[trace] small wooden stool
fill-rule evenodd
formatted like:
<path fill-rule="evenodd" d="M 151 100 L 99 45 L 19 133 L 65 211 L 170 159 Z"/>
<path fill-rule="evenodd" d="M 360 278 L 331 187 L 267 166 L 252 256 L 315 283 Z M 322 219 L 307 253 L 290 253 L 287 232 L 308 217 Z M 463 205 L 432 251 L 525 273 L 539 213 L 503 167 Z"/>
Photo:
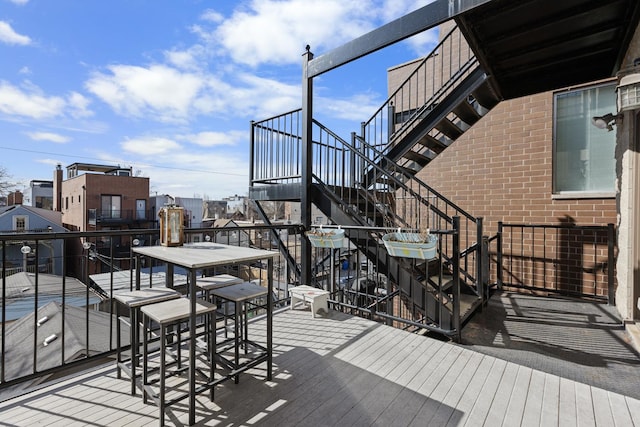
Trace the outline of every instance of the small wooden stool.
<path fill-rule="evenodd" d="M 328 298 L 329 292 L 325 290 L 306 285 L 301 285 L 289 289 L 289 295 L 291 299 L 291 308 L 292 310 L 298 301 L 309 304 L 311 308 L 312 317 L 316 318 L 316 313 L 323 309 L 325 313 L 328 313 Z"/>

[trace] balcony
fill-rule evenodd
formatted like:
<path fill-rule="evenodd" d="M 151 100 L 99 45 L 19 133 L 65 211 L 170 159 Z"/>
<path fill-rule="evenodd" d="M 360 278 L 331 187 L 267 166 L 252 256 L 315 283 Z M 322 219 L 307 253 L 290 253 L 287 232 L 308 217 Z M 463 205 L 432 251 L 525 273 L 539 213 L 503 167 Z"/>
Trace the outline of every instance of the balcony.
<path fill-rule="evenodd" d="M 321 318 L 312 318 L 309 310 L 293 310 L 284 309 L 274 316 L 274 366 L 273 381 L 266 381 L 264 370 L 259 366 L 242 376 L 239 384 L 225 383 L 216 390 L 215 402 L 210 402 L 207 396 L 197 398 L 196 425 L 278 425 L 282 426 L 377 425 L 383 426 L 430 425 L 598 425 L 639 425 L 640 401 L 635 399 L 483 354 L 464 347 L 411 333 L 336 311 Z M 158 410 L 155 406 L 143 404 L 140 395 L 134 398 L 129 395 L 129 381 L 116 378 L 113 362 L 101 366 L 0 404 L 3 422 L 16 426 L 43 424 L 52 425 L 157 425 Z M 178 404 L 165 419 L 170 425 L 186 425 L 187 417 L 185 405 Z M 250 336 L 265 341 L 263 319 L 251 323 Z M 171 386 L 180 387 L 176 381 Z"/>
<path fill-rule="evenodd" d="M 128 225 L 136 223 L 142 223 L 156 220 L 152 210 L 148 210 L 142 211 L 130 209 L 126 210 L 114 210 L 110 209 L 106 210 L 96 209 L 88 209 L 87 218 L 88 224 L 96 226 L 102 225 L 106 226 L 121 225 Z"/>
<path fill-rule="evenodd" d="M 275 246 L 288 248 L 289 258 L 282 252 L 273 264 L 277 307 L 285 306 L 274 317 L 274 380 L 266 382 L 264 367 L 259 365 L 241 377 L 240 384 L 224 383 L 216 389 L 215 402 L 210 402 L 205 394 L 198 397 L 197 423 L 248 425 L 497 425 L 503 423 L 606 425 L 616 422 L 640 423 L 640 360 L 619 335 L 620 325 L 602 303 L 578 303 L 573 300 L 543 299 L 536 305 L 533 297 L 504 294 L 498 306 L 494 297 L 478 319 L 471 319 L 463 331 L 461 344 L 429 336 L 429 329 L 419 328 L 412 315 L 377 292 L 378 286 L 352 286 L 357 283 L 391 283 L 388 277 L 381 278 L 374 264 L 357 262 L 347 270 L 336 254 L 327 249 L 315 251 L 313 258 L 319 287 L 336 284 L 330 300 L 330 314 L 313 319 L 308 309 L 288 310 L 287 289 L 294 282 L 302 229 L 297 225 L 283 227 L 255 226 L 232 231 L 248 233 L 244 244 L 264 248 L 272 247 L 272 235 L 282 238 Z M 110 297 L 119 288 L 133 287 L 132 258 L 117 243 L 148 244 L 157 240 L 157 230 L 22 234 L 19 243 L 14 235 L 0 235 L 4 264 L 18 264 L 21 260 L 12 258 L 11 244 L 25 245 L 36 248 L 34 288 L 41 298 L 30 298 L 31 312 L 41 309 L 44 278 L 60 277 L 58 294 L 64 304 L 71 305 L 70 281 L 85 285 L 81 299 L 101 295 L 102 301 L 65 312 L 78 314 L 73 334 L 59 335 L 57 344 L 77 339 L 81 349 L 64 354 L 63 346 L 43 348 L 39 341 L 50 334 L 22 337 L 18 345 L 10 339 L 14 322 L 9 321 L 12 302 L 2 278 L 2 318 L 6 321 L 1 325 L 0 410 L 3 421 L 15 426 L 60 423 L 61 425 L 158 425 L 158 409 L 129 395 L 129 381 L 115 378 L 114 341 L 110 327 L 118 313 Z M 68 252 L 77 246 L 88 248 L 78 252 L 58 255 L 67 274 L 65 286 L 60 276 L 43 274 L 37 252 L 45 241 L 62 240 Z M 161 266 L 147 263 L 141 267 L 143 286 L 156 286 L 165 280 Z M 264 265 L 236 266 L 230 273 L 245 275 L 247 279 L 263 278 Z M 215 239 L 215 229 L 187 230 L 187 242 Z M 169 424 L 186 425 L 186 402 L 173 407 Z M 248 334 L 258 341 L 265 342 L 263 320 L 258 313 Z M 26 330 L 38 330 L 41 316 L 25 317 Z M 93 264 L 109 267 L 114 274 L 100 274 L 102 281 L 95 279 Z M 45 293 L 55 293 L 53 281 Z M 6 266 L 1 277 L 10 277 Z M 14 350 L 22 347 L 19 359 Z M 88 245 L 74 245 L 74 242 L 88 242 Z M 43 357 L 55 363 L 43 364 Z M 19 362 L 21 370 L 12 369 Z"/>

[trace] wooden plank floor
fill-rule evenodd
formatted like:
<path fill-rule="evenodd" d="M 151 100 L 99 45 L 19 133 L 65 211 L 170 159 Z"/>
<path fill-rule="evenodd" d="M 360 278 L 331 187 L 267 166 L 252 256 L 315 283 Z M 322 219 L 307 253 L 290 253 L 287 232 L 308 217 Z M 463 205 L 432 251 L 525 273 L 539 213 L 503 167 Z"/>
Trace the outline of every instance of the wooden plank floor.
<path fill-rule="evenodd" d="M 240 384 L 225 383 L 217 388 L 215 402 L 210 402 L 205 394 L 197 397 L 197 425 L 358 426 L 497 426 L 501 425 L 560 426 L 640 426 L 640 401 L 508 362 L 458 346 L 384 326 L 356 317 L 334 312 L 324 317 L 312 318 L 309 311 L 300 309 L 278 313 L 274 318 L 274 375 L 272 381 L 266 381 L 263 365 L 240 377 Z M 140 397 L 129 396 L 129 381 L 116 379 L 114 365 L 109 365 L 0 404 L 0 426 L 135 426 L 158 425 L 159 410 L 152 404 L 144 405 Z M 164 418 L 167 425 L 184 425 L 187 418 L 185 403 L 181 402 Z M 264 321 L 253 322 L 250 337 L 264 342 Z"/>

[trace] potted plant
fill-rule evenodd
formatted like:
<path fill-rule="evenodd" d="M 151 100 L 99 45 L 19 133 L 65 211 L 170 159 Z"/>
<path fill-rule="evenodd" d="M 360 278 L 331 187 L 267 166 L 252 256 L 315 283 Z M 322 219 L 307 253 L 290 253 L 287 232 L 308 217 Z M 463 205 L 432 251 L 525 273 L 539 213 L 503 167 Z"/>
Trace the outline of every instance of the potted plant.
<path fill-rule="evenodd" d="M 382 238 L 384 244 L 390 256 L 406 257 L 425 260 L 435 258 L 438 239 L 436 235 L 429 233 L 429 228 L 425 232 L 420 233 L 414 232 L 402 232 L 399 230 L 396 232 L 385 234 Z"/>
<path fill-rule="evenodd" d="M 343 247 L 344 239 L 344 230 L 339 228 L 337 229 L 324 229 L 322 227 L 310 230 L 305 233 L 313 247 L 335 248 L 339 248 Z"/>

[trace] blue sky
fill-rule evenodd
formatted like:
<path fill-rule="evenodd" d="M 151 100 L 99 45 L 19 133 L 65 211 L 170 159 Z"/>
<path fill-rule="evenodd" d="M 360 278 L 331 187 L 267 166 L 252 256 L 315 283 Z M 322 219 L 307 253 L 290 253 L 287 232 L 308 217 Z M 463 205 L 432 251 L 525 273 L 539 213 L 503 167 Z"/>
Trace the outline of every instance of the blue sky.
<path fill-rule="evenodd" d="M 0 0 L 0 165 L 21 190 L 33 179 L 52 179 L 54 167 L 79 162 L 132 166 L 136 174 L 150 178 L 151 193 L 215 199 L 248 192 L 249 120 L 259 120 L 301 107 L 301 57 L 308 43 L 316 57 L 429 2 L 406 0 L 249 0 L 245 1 L 183 0 Z M 430 52 L 437 34 L 429 31 L 315 79 L 315 115 L 325 124 L 346 138 L 382 104 L 386 96 L 386 69 Z"/>

